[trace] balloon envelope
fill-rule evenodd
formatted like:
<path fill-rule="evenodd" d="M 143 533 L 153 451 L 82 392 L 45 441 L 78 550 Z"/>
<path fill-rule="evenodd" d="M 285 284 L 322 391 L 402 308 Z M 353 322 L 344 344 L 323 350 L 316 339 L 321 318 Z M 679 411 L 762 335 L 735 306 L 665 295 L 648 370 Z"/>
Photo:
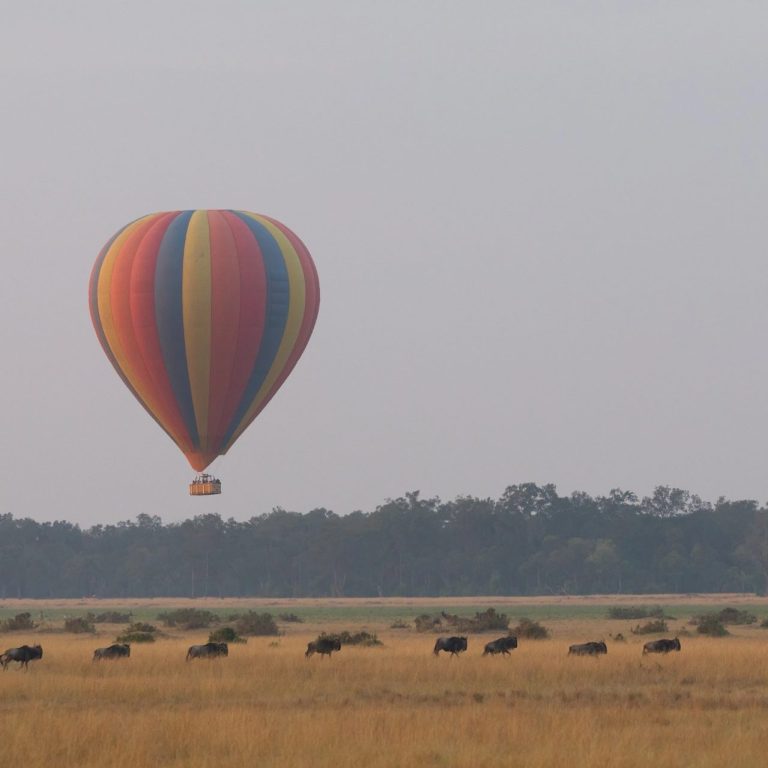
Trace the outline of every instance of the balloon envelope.
<path fill-rule="evenodd" d="M 248 212 L 229 210 L 192 210 L 150 214 L 127 225 L 115 234 L 100 252 L 91 274 L 89 296 L 92 321 L 105 353 L 128 388 L 183 452 L 194 469 L 202 472 L 216 456 L 226 453 L 280 387 L 299 359 L 313 330 L 319 307 L 319 285 L 315 267 L 305 246 L 293 232 L 272 218 Z"/>

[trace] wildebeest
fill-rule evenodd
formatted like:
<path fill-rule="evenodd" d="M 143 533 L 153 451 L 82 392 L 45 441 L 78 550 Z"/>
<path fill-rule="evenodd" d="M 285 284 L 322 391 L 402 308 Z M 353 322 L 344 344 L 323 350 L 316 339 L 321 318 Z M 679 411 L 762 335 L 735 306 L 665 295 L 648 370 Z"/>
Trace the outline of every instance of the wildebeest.
<path fill-rule="evenodd" d="M 681 651 L 681 645 L 679 640 L 677 637 L 673 639 L 661 639 L 645 643 L 643 647 L 643 654 L 650 653 L 668 653 L 672 651 Z"/>
<path fill-rule="evenodd" d="M 189 648 L 187 653 L 186 660 L 202 658 L 209 659 L 217 658 L 221 656 L 228 656 L 228 644 L 224 642 L 210 642 L 200 645 L 194 645 Z"/>
<path fill-rule="evenodd" d="M 6 650 L 0 657 L 0 663 L 5 671 L 8 665 L 12 660 L 20 663 L 21 667 L 28 669 L 28 665 L 29 661 L 42 658 L 43 654 L 42 646 L 38 645 L 31 646 L 23 645 L 23 646 Z"/>
<path fill-rule="evenodd" d="M 309 642 L 305 653 L 305 657 L 310 658 L 315 652 L 325 656 L 327 654 L 330 659 L 332 652 L 341 650 L 341 643 L 339 639 L 334 637 L 321 637 L 316 640 Z"/>
<path fill-rule="evenodd" d="M 467 650 L 467 637 L 460 637 L 452 636 L 450 637 L 441 637 L 437 638 L 433 651 L 434 655 L 439 656 L 439 651 L 445 651 L 450 653 L 452 657 L 457 655 L 462 652 Z"/>
<path fill-rule="evenodd" d="M 99 648 L 94 651 L 93 657 L 93 661 L 97 661 L 107 659 L 109 660 L 130 657 L 130 644 L 113 644 L 104 648 Z"/>
<path fill-rule="evenodd" d="M 570 645 L 568 653 L 570 655 L 585 655 L 596 656 L 607 653 L 607 647 L 604 641 L 594 642 L 595 641 L 581 644 Z"/>
<path fill-rule="evenodd" d="M 489 654 L 494 655 L 498 654 L 509 655 L 509 650 L 517 648 L 518 645 L 516 636 L 504 636 L 486 644 L 482 655 L 484 656 Z"/>

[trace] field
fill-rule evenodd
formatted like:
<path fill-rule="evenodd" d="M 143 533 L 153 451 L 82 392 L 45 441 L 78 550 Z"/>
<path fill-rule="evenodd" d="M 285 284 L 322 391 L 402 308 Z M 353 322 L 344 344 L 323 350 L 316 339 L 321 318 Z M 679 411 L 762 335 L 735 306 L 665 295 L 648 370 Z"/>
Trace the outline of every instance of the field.
<path fill-rule="evenodd" d="M 26 672 L 11 668 L 0 676 L 0 736 L 2 765 L 138 768 L 145 766 L 225 767 L 232 766 L 313 766 L 548 766 L 763 766 L 768 734 L 768 631 L 755 625 L 733 628 L 731 637 L 716 639 L 680 634 L 683 650 L 665 657 L 641 656 L 642 643 L 650 638 L 631 634 L 632 622 L 605 619 L 607 605 L 661 605 L 674 617 L 668 635 L 690 631 L 688 616 L 728 605 L 748 609 L 763 619 L 768 613 L 768 601 L 750 596 L 634 598 L 468 599 L 409 601 L 94 601 L 0 604 L 0 617 L 27 610 L 50 621 L 49 631 L 60 617 L 127 606 L 145 620 L 170 607 L 192 605 L 222 612 L 243 608 L 297 613 L 305 623 L 280 625 L 286 633 L 278 638 L 251 638 L 246 645 L 231 645 L 228 659 L 184 662 L 187 646 L 207 640 L 207 631 L 176 632 L 151 645 L 134 645 L 129 661 L 91 663 L 93 648 L 109 644 L 121 627 L 101 625 L 97 636 L 35 631 L 0 635 L 1 647 L 40 642 L 45 656 Z M 432 656 L 433 635 L 389 628 L 396 617 L 407 621 L 418 613 L 446 610 L 467 615 L 491 605 L 513 617 L 534 616 L 553 631 L 550 640 L 523 640 L 509 658 L 481 657 L 482 645 L 496 635 L 470 635 L 468 652 L 458 659 Z M 344 647 L 334 658 L 304 658 L 305 644 L 321 630 L 362 629 L 377 633 L 384 646 L 371 648 Z M 609 653 L 600 659 L 567 657 L 569 643 L 605 638 Z M 628 637 L 625 643 L 611 641 L 617 631 Z"/>

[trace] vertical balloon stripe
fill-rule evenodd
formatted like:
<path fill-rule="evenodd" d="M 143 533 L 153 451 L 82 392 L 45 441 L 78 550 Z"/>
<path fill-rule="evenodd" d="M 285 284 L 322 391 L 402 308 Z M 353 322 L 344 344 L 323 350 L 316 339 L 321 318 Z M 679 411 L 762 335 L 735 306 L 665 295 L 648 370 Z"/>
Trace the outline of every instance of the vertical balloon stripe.
<path fill-rule="evenodd" d="M 156 216 L 149 231 L 145 234 L 135 254 L 131 276 L 130 294 L 131 298 L 131 314 L 136 343 L 139 350 L 158 404 L 158 419 L 167 426 L 169 432 L 176 443 L 184 451 L 192 449 L 192 443 L 177 404 L 165 367 L 157 329 L 155 310 L 155 278 L 158 250 L 169 225 L 178 213 L 172 212 Z"/>
<path fill-rule="evenodd" d="M 308 250 L 300 238 L 283 224 L 269 217 L 263 216 L 265 220 L 269 221 L 283 233 L 292 245 L 300 261 L 305 280 L 305 314 L 298 343 L 306 335 L 302 351 L 311 334 L 318 315 L 320 298 L 319 291 L 319 282 L 316 269 Z M 301 355 L 300 351 L 297 356 Z"/>
<path fill-rule="evenodd" d="M 133 229 L 142 221 L 138 220 L 123 228 L 113 239 L 111 244 L 104 254 L 100 267 L 96 285 L 95 308 L 100 320 L 100 326 L 106 343 L 114 357 L 114 365 L 124 373 L 119 356 L 119 350 L 114 348 L 119 344 L 112 317 L 111 300 L 111 281 L 116 258 L 120 251 L 122 244 Z"/>
<path fill-rule="evenodd" d="M 236 214 L 248 227 L 258 243 L 262 254 L 267 280 L 264 333 L 254 366 L 233 419 L 224 436 L 225 449 L 233 442 L 233 436 L 246 415 L 254 398 L 268 375 L 280 347 L 288 315 L 290 300 L 290 289 L 288 273 L 282 253 L 275 239 L 263 225 L 245 213 L 237 211 Z"/>
<path fill-rule="evenodd" d="M 124 228 L 115 240 L 105 256 L 100 272 L 98 292 L 98 307 L 105 336 L 118 366 L 130 384 L 137 397 L 152 411 L 150 404 L 146 402 L 142 393 L 137 386 L 137 378 L 125 348 L 123 339 L 124 333 L 125 311 L 115 287 L 124 288 L 125 263 L 130 258 L 122 256 L 125 245 L 130 245 L 132 237 L 146 229 L 149 217 L 145 217 Z"/>
<path fill-rule="evenodd" d="M 147 232 L 151 230 L 155 217 L 148 217 L 140 222 L 131 232 L 122 244 L 120 256 L 113 269 L 110 291 L 112 313 L 120 347 L 121 366 L 140 398 L 162 423 L 165 423 L 162 407 L 158 399 L 134 332 L 134 326 L 131 308 L 131 277 L 136 253 Z"/>
<path fill-rule="evenodd" d="M 110 362 L 123 379 L 128 387 L 128 384 L 121 372 L 107 341 L 103 328 L 98 307 L 98 288 L 100 272 L 104 259 L 112 244 L 119 235 L 121 230 L 113 236 L 104 247 L 97 258 L 90 276 L 89 291 L 89 306 L 91 318 L 99 341 Z"/>
<path fill-rule="evenodd" d="M 239 265 L 235 239 L 229 226 L 221 211 L 208 211 L 211 253 L 216 255 L 211 261 L 211 326 L 210 381 L 208 417 L 208 444 L 210 450 L 217 452 L 223 436 L 220 424 L 237 352 L 241 301 Z"/>
<path fill-rule="evenodd" d="M 218 451 L 222 450 L 226 433 L 230 426 L 254 368 L 264 333 L 267 303 L 267 276 L 261 251 L 258 242 L 247 225 L 233 211 L 223 211 L 222 215 L 232 234 L 238 257 L 239 279 L 239 298 L 240 312 L 235 355 L 220 419 L 215 428 L 215 432 L 219 436 Z"/>
<path fill-rule="evenodd" d="M 228 439 L 225 451 L 239 436 L 266 404 L 268 394 L 284 368 L 297 339 L 304 314 L 305 302 L 304 273 L 298 256 L 283 232 L 266 219 L 250 212 L 247 216 L 258 226 L 262 226 L 276 244 L 282 256 L 288 284 L 286 314 L 279 345 L 273 357 L 270 365 L 248 407 L 235 430 Z"/>
<path fill-rule="evenodd" d="M 188 223 L 193 211 L 183 211 L 170 223 L 158 251 L 155 281 L 155 310 L 158 334 L 166 370 L 187 430 L 194 446 L 199 446 L 197 427 L 189 381 L 185 340 L 183 306 L 182 302 L 183 288 L 182 282 L 185 240 Z"/>
<path fill-rule="evenodd" d="M 103 326 L 98 303 L 98 296 L 100 275 L 103 262 L 111 246 L 123 230 L 121 229 L 107 243 L 98 256 L 91 274 L 89 289 L 89 305 L 92 322 L 99 341 L 105 354 L 124 384 L 150 415 L 155 418 L 138 396 L 118 364 L 117 360 L 108 342 Z"/>
<path fill-rule="evenodd" d="M 319 282 L 316 268 L 307 248 L 301 239 L 285 225 L 269 217 L 262 217 L 269 221 L 276 227 L 282 231 L 291 243 L 300 259 L 305 277 L 306 292 L 306 303 L 307 311 L 311 316 L 309 325 L 313 327 L 318 315 L 320 298 L 319 289 Z"/>
<path fill-rule="evenodd" d="M 197 427 L 199 449 L 203 452 L 208 452 L 208 420 L 210 369 L 211 315 L 211 253 L 208 220 L 206 211 L 194 211 L 188 225 L 184 248 L 183 275 L 182 286 L 183 322 L 189 380 Z"/>
<path fill-rule="evenodd" d="M 305 349 L 313 330 L 319 310 L 319 284 L 314 264 L 305 245 L 293 232 L 279 222 L 267 217 L 263 217 L 281 230 L 289 240 L 300 260 L 305 279 L 305 303 L 304 314 L 298 336 L 288 359 L 280 374 L 270 389 L 259 408 L 259 413 L 280 387 L 291 372 Z"/>
<path fill-rule="evenodd" d="M 110 298 L 111 294 L 110 282 L 114 261 L 127 232 L 149 217 L 143 217 L 130 223 L 117 232 L 105 247 L 95 265 L 92 277 L 90 303 L 91 315 L 102 347 L 120 378 L 139 403 L 164 431 L 169 432 L 137 392 L 120 364 L 119 349 L 114 349 L 112 345 L 117 341 L 112 327 Z M 108 269 L 103 268 L 109 257 Z"/>

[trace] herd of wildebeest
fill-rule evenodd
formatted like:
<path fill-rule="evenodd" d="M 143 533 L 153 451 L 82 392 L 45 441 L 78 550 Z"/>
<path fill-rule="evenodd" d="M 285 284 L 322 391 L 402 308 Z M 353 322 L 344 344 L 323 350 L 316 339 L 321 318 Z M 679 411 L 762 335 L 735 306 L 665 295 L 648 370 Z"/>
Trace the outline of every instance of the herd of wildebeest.
<path fill-rule="evenodd" d="M 0 655 L 0 663 L 4 672 L 11 662 L 17 662 L 21 668 L 28 669 L 28 662 L 42 658 L 44 649 L 39 645 L 24 645 L 8 649 Z M 190 646 L 185 659 L 212 659 L 228 656 L 228 644 L 224 642 L 210 642 L 203 644 Z M 448 653 L 452 657 L 466 651 L 468 646 L 467 638 L 463 636 L 438 637 L 432 652 L 438 657 L 441 651 Z M 341 641 L 334 637 L 320 637 L 316 640 L 309 642 L 305 654 L 307 658 L 315 654 L 326 655 L 330 658 L 333 653 L 341 650 Z M 107 647 L 95 649 L 92 661 L 113 660 L 131 657 L 131 648 L 129 643 L 116 643 Z M 507 655 L 518 646 L 517 637 L 508 635 L 489 642 L 484 646 L 483 655 Z M 569 646 L 568 655 L 596 657 L 607 653 L 606 643 L 602 641 L 592 641 Z M 661 639 L 648 642 L 644 644 L 642 653 L 666 653 L 682 650 L 678 637 L 671 639 Z"/>

